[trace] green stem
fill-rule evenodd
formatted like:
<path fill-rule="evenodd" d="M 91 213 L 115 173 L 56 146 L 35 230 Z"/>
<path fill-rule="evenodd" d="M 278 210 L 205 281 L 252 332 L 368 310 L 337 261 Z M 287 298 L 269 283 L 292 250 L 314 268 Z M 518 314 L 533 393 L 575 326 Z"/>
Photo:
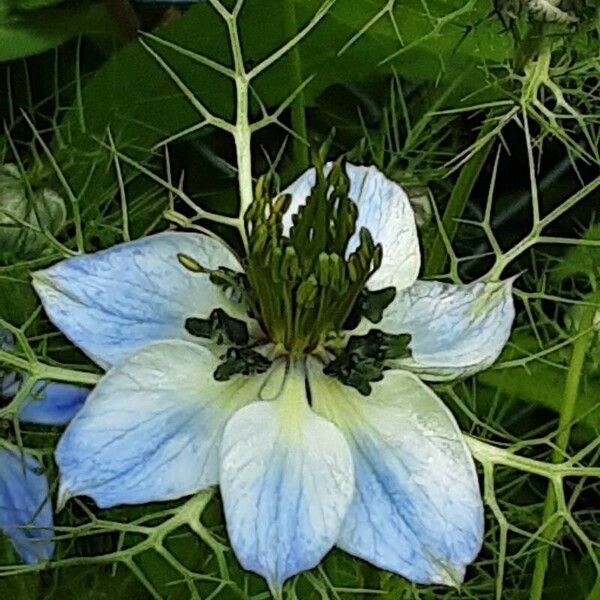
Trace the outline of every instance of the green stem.
<path fill-rule="evenodd" d="M 94 373 L 54 366 L 39 362 L 33 363 L 26 359 L 0 349 L 0 365 L 7 365 L 13 369 L 25 372 L 38 379 L 46 379 L 55 381 L 85 385 L 95 385 L 102 376 Z"/>
<path fill-rule="evenodd" d="M 441 225 L 446 233 L 448 240 L 451 242 L 456 234 L 459 225 L 458 220 L 462 215 L 476 181 L 485 163 L 493 145 L 494 138 L 492 138 L 464 165 L 453 189 L 443 216 Z M 426 275 L 437 275 L 441 273 L 448 257 L 442 235 L 438 235 L 430 251 L 425 270 Z M 479 131 L 478 140 L 484 139 L 493 127 L 492 120 L 487 120 Z"/>
<path fill-rule="evenodd" d="M 559 417 L 558 434 L 556 440 L 556 447 L 552 454 L 552 463 L 559 463 L 564 461 L 564 453 L 568 447 L 578 393 L 585 360 L 588 341 L 596 310 L 596 306 L 586 306 L 583 312 L 579 328 L 579 336 L 575 341 L 565 384 L 564 400 Z M 564 519 L 558 518 L 546 530 L 544 537 L 548 543 L 542 546 L 536 556 L 531 588 L 529 596 L 530 600 L 541 600 L 543 593 L 551 543 L 559 535 Z M 556 499 L 553 484 L 549 482 L 544 506 L 543 523 L 548 522 L 556 511 Z"/>
<path fill-rule="evenodd" d="M 516 50 L 514 63 L 516 73 L 521 73 L 529 63 L 539 55 L 546 40 L 545 33 L 545 24 L 540 22 L 534 22 L 530 24 L 528 31 Z"/>
<path fill-rule="evenodd" d="M 292 152 L 295 168 L 303 171 L 308 168 L 310 163 L 309 148 L 306 142 L 308 138 L 305 109 L 304 92 L 302 91 L 296 97 L 290 108 L 292 129 L 298 137 L 292 138 Z M 303 76 L 300 52 L 297 44 L 291 52 L 292 70 L 290 75 L 291 83 L 294 89 L 300 88 L 303 83 Z M 288 37 L 293 37 L 298 32 L 296 13 L 295 0 L 286 0 L 286 9 L 284 12 L 284 24 L 286 33 Z"/>

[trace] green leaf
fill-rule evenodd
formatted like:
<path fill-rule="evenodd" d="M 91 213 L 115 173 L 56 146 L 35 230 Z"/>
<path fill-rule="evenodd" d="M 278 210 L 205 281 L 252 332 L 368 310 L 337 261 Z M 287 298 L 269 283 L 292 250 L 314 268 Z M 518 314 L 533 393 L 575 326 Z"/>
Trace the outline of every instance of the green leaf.
<path fill-rule="evenodd" d="M 592 224 L 585 233 L 582 239 L 589 242 L 598 242 L 598 245 L 576 244 L 568 249 L 561 261 L 551 273 L 551 281 L 560 283 L 571 277 L 586 276 L 593 279 L 600 277 L 600 224 Z"/>
<path fill-rule="evenodd" d="M 385 4 L 382 0 L 337 0 L 330 11 L 298 46 L 298 64 L 290 52 L 254 79 L 254 90 L 266 109 L 272 111 L 294 92 L 297 80 L 290 76 L 296 64 L 300 65 L 302 79 L 315 76 L 303 91 L 303 101 L 311 106 L 325 89 L 335 84 L 388 79 L 394 71 L 402 77 L 443 87 L 461 77 L 464 85 L 456 87 L 455 100 L 483 86 L 487 64 L 502 64 L 512 54 L 512 40 L 503 34 L 501 22 L 491 16 L 492 2 L 469 3 L 466 7 L 462 0 L 430 0 L 426 5 L 420 0 L 409 0 L 396 6 L 394 15 L 398 33 L 389 14 L 381 13 L 379 20 L 374 18 Z M 64 124 L 70 133 L 72 150 L 63 157 L 62 164 L 74 163 L 70 179 L 78 191 L 86 187 L 90 203 L 105 186 L 106 180 L 88 180 L 89 163 L 76 160 L 83 153 L 98 152 L 97 138 L 102 138 L 110 126 L 118 147 L 144 161 L 157 143 L 198 123 L 202 120 L 189 101 L 156 60 L 140 43 L 132 43 L 118 53 L 99 70 L 84 89 L 81 110 L 72 110 Z M 192 8 L 174 23 L 155 32 L 161 38 L 231 68 L 232 61 L 226 24 L 207 2 Z M 290 39 L 289 16 L 279 0 L 248 0 L 240 14 L 240 37 L 247 69 L 263 60 Z M 235 104 L 235 86 L 229 78 L 153 40 L 147 43 L 169 66 L 209 111 L 224 119 L 232 120 Z M 323 3 L 319 0 L 296 0 L 297 29 L 306 25 Z M 259 102 L 253 101 L 254 114 L 259 115 Z M 100 167 L 96 177 L 106 176 L 106 170 Z M 353 36 L 361 27 L 363 32 L 353 41 Z M 206 127 L 194 136 L 206 135 Z M 85 195 L 81 201 L 84 206 L 88 201 Z M 399 52 L 391 61 L 381 63 Z"/>
<path fill-rule="evenodd" d="M 12 13 L 7 14 L 0 10 L 0 62 L 12 60 L 38 54 L 58 46 L 75 36 L 91 33 L 108 33 L 113 29 L 103 8 L 86 3 L 48 8 L 25 14 Z"/>
<path fill-rule="evenodd" d="M 561 411 L 564 395 L 566 368 L 555 367 L 545 362 L 533 360 L 527 363 L 526 368 L 514 367 L 503 369 L 490 369 L 479 374 L 477 378 L 480 383 L 501 391 L 511 397 L 533 404 L 547 408 L 557 413 Z M 583 377 L 579 390 L 574 418 L 576 422 L 584 427 L 583 435 L 587 438 L 600 432 L 600 379 L 587 374 Z M 513 360 L 524 356 L 524 352 L 534 353 L 540 349 L 532 334 L 519 334 L 512 337 L 514 346 L 506 349 L 502 356 L 502 360 Z M 560 353 L 547 358 L 566 365 L 569 353 L 567 348 Z"/>
<path fill-rule="evenodd" d="M 35 10 L 52 6 L 59 4 L 66 0 L 7 0 L 9 10 Z"/>
<path fill-rule="evenodd" d="M 492 5 L 465 10 L 461 0 L 428 2 L 431 16 L 426 15 L 421 0 L 410 0 L 397 7 L 395 15 L 402 41 L 400 41 L 389 16 L 384 15 L 344 50 L 355 32 L 372 20 L 384 4 L 381 0 L 338 0 L 328 14 L 299 46 L 303 76 L 317 75 L 304 92 L 304 101 L 312 104 L 323 89 L 335 83 L 356 81 L 375 76 L 386 77 L 394 70 L 402 76 L 418 81 L 436 81 L 454 78 L 475 63 L 493 62 L 500 63 L 510 56 L 511 43 L 508 37 L 500 35 L 501 23 L 486 17 Z M 177 89 L 151 57 L 137 46 L 125 50 L 106 69 L 99 72 L 89 91 L 101 92 L 105 83 L 112 79 L 113 105 L 104 103 L 105 108 L 114 113 L 116 102 L 132 109 L 136 104 L 145 110 L 155 105 L 162 111 L 164 96 L 143 93 L 150 89 L 174 93 Z M 267 57 L 288 40 L 285 12 L 279 0 L 248 1 L 240 21 L 242 43 L 247 66 Z M 229 43 L 223 22 L 208 4 L 191 10 L 173 26 L 158 32 L 161 37 L 231 66 L 229 52 L 224 56 L 223 50 Z M 186 81 L 199 98 L 225 118 L 231 117 L 235 95 L 225 78 L 158 45 L 152 45 Z M 292 57 L 289 53 L 256 79 L 256 90 L 267 107 L 272 107 L 295 90 L 291 81 Z M 296 0 L 297 22 L 305 24 L 322 4 L 321 0 Z M 142 85 L 137 99 L 115 85 L 132 73 Z M 171 100 L 175 106 L 186 105 L 193 118 L 188 125 L 198 121 L 198 117 L 180 93 Z M 482 21 L 476 33 L 469 33 L 469 23 Z M 403 48 L 402 52 L 387 64 L 379 64 Z M 206 85 L 219 80 L 217 87 Z M 94 103 L 101 103 L 97 96 Z"/>

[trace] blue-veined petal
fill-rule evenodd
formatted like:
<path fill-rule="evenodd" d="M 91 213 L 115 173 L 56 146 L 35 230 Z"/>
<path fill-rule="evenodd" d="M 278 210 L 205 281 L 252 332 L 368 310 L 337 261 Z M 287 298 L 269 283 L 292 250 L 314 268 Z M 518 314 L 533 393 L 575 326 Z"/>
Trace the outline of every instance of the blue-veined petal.
<path fill-rule="evenodd" d="M 400 185 L 390 180 L 375 167 L 360 166 L 347 163 L 346 168 L 350 183 L 350 197 L 358 206 L 357 232 L 349 246 L 349 250 L 354 250 L 358 244 L 358 232 L 362 226 L 368 228 L 375 242 L 383 245 L 383 258 L 381 266 L 369 280 L 369 288 L 376 289 L 392 286 L 399 290 L 410 286 L 416 279 L 420 266 L 420 252 L 414 214 L 407 195 Z M 291 226 L 292 216 L 306 200 L 315 182 L 315 169 L 309 169 L 287 188 L 283 193 L 292 194 L 292 203 L 284 221 L 287 230 Z M 331 168 L 329 163 L 326 168 L 326 172 Z"/>
<path fill-rule="evenodd" d="M 25 563 L 32 564 L 49 560 L 54 552 L 53 534 L 53 518 L 49 495 L 48 481 L 39 462 L 32 456 L 26 453 L 22 455 L 16 450 L 0 447 L 0 529 L 8 536 L 20 557 Z"/>
<path fill-rule="evenodd" d="M 348 440 L 354 460 L 356 490 L 337 543 L 340 548 L 381 568 L 395 572 L 416 582 L 458 585 L 463 579 L 465 568 L 476 556 L 481 546 L 483 534 L 483 508 L 473 460 L 452 415 L 432 391 L 414 375 L 405 371 L 388 371 L 383 381 L 373 384 L 372 393 L 367 397 L 333 379 L 323 375 L 316 363 L 311 363 L 310 386 L 315 410 L 336 424 Z"/>
<path fill-rule="evenodd" d="M 511 279 L 502 282 L 476 283 L 457 285 L 433 281 L 418 281 L 410 288 L 399 294 L 385 312 L 382 321 L 375 326 L 389 333 L 410 333 L 412 338 L 409 348 L 412 352 L 412 358 L 395 361 L 395 366 L 415 371 L 424 379 L 441 380 L 470 375 L 488 367 L 495 361 L 508 340 L 515 314 Z"/>
<path fill-rule="evenodd" d="M 19 412 L 20 421 L 48 425 L 63 425 L 69 422 L 82 406 L 89 392 L 87 388 L 69 384 L 45 381 L 39 381 L 33 385 L 32 389 L 27 398 L 23 400 Z M 20 376 L 13 372 L 10 372 L 0 376 L 0 399 L 9 399 L 15 396 L 23 384 Z M 0 349 L 11 352 L 14 348 L 14 338 L 9 332 L 0 328 Z"/>
<path fill-rule="evenodd" d="M 242 566 L 265 577 L 274 592 L 278 592 L 286 579 L 302 571 L 316 566 L 336 541 L 343 518 L 353 493 L 353 467 L 348 445 L 336 427 L 311 411 L 307 404 L 304 374 L 293 371 L 288 376 L 281 396 L 275 401 L 253 403 L 237 412 L 228 423 L 224 433 L 221 455 L 220 483 L 229 535 L 231 543 Z"/>
<path fill-rule="evenodd" d="M 61 506 L 70 496 L 88 495 L 102 508 L 123 504 L 135 504 L 179 498 L 218 483 L 218 454 L 223 428 L 234 411 L 257 398 L 261 387 L 269 374 L 251 377 L 237 376 L 226 382 L 217 382 L 212 375 L 220 360 L 210 351 L 201 345 L 179 340 L 154 342 L 132 355 L 111 369 L 91 393 L 82 409 L 67 428 L 57 447 L 56 457 L 61 477 L 59 499 Z"/>
<path fill-rule="evenodd" d="M 214 308 L 223 307 L 233 316 L 239 317 L 235 310 L 240 307 L 229 301 L 217 286 L 210 283 L 207 273 L 193 273 L 180 263 L 178 254 L 189 256 L 208 269 L 215 269 L 221 266 L 233 269 L 239 269 L 236 259 L 223 245 L 207 236 L 191 233 L 166 232 L 119 245 L 93 254 L 67 259 L 48 269 L 34 273 L 34 285 L 51 320 L 72 341 L 103 367 L 110 366 L 150 342 L 165 339 L 195 339 L 184 328 L 187 317 L 206 318 Z"/>
<path fill-rule="evenodd" d="M 32 391 L 24 401 L 19 411 L 19 419 L 24 422 L 48 425 L 66 425 L 73 418 L 82 407 L 90 391 L 90 389 L 70 384 L 44 381 L 39 381 L 33 387 Z"/>

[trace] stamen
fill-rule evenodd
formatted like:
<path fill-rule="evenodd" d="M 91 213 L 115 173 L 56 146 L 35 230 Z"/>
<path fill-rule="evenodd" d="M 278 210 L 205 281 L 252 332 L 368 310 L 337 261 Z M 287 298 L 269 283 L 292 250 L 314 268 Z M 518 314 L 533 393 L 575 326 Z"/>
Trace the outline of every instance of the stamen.
<path fill-rule="evenodd" d="M 358 213 L 357 205 L 348 197 L 350 186 L 342 160 L 335 163 L 327 175 L 321 155 L 314 153 L 316 172 L 316 182 L 306 202 L 292 218 L 292 227 L 284 234 L 283 218 L 290 205 L 291 197 L 274 195 L 271 174 L 261 178 L 257 184 L 255 200 L 245 216 L 250 240 L 250 252 L 245 265 L 249 285 L 256 302 L 256 315 L 272 341 L 281 344 L 293 355 L 300 355 L 313 350 L 324 343 L 328 336 L 341 330 L 363 290 L 369 278 L 381 264 L 382 248 L 374 243 L 368 230 L 362 228 L 359 234 L 359 245 L 353 253 L 347 257 L 348 245 L 355 232 Z"/>

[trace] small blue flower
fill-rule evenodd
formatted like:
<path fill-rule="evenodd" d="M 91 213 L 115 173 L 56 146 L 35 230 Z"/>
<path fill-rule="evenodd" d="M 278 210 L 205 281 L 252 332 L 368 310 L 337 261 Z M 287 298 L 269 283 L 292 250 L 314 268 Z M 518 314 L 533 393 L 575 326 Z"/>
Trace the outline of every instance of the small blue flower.
<path fill-rule="evenodd" d="M 50 560 L 54 551 L 53 534 L 53 515 L 47 478 L 42 465 L 34 455 L 5 444 L 0 446 L 0 528 L 9 538 L 22 560 L 29 564 Z M 48 425 L 63 425 L 69 422 L 83 404 L 90 390 L 81 387 L 51 382 L 40 381 L 34 385 L 31 392 L 22 402 L 19 413 L 20 421 Z M 0 399 L 5 401 L 13 397 L 23 384 L 15 373 L 7 373 L 0 380 Z M 0 346 L 4 350 L 11 350 L 14 346 L 12 336 L 0 328 Z"/>
<path fill-rule="evenodd" d="M 276 594 L 286 579 L 317 564 L 333 546 L 420 583 L 460 584 L 467 566 L 480 550 L 483 534 L 483 507 L 474 463 L 453 416 L 424 382 L 468 375 L 493 364 L 508 339 L 514 316 L 510 282 L 458 285 L 416 280 L 421 259 L 414 215 L 405 191 L 372 167 L 346 165 L 347 181 L 330 165 L 326 169 L 338 183 L 333 194 L 323 187 L 325 174 L 311 169 L 285 191 L 291 196 L 266 208 L 264 222 L 259 209 L 246 216 L 252 227 L 249 255 L 243 259 L 248 286 L 235 295 L 218 283 L 221 272 L 229 283 L 242 276 L 240 263 L 220 241 L 199 234 L 166 232 L 90 255 L 70 258 L 34 275 L 34 285 L 51 320 L 92 359 L 109 370 L 65 432 L 55 452 L 61 474 L 59 503 L 79 494 L 92 497 L 101 508 L 179 498 L 220 484 L 230 541 L 243 567 L 264 576 Z M 374 366 L 386 366 L 372 381 L 369 396 L 327 374 L 341 345 L 362 334 L 370 339 L 398 339 L 399 333 L 412 336 L 407 354 L 375 353 Z M 370 291 L 393 287 L 393 298 L 378 324 L 363 318 L 354 331 L 343 333 L 341 323 L 367 280 Z M 246 325 L 248 334 L 224 355 L 209 332 L 220 331 L 224 315 Z M 311 251 L 327 238 L 327 252 Z M 254 206 L 261 208 L 259 192 Z"/>

